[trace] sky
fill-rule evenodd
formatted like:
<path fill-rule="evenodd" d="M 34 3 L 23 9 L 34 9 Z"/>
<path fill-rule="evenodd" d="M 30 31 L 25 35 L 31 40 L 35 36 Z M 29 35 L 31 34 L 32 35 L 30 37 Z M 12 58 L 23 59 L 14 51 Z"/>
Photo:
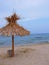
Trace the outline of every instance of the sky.
<path fill-rule="evenodd" d="M 7 25 L 7 21 L 5 19 L 6 16 L 8 16 L 12 15 L 15 11 L 17 15 L 20 16 L 21 19 L 18 21 L 18 25 L 19 23 L 21 27 L 22 26 L 26 29 L 30 31 L 30 33 L 49 33 L 49 0 L 0 0 L 0 28 L 6 26 Z"/>

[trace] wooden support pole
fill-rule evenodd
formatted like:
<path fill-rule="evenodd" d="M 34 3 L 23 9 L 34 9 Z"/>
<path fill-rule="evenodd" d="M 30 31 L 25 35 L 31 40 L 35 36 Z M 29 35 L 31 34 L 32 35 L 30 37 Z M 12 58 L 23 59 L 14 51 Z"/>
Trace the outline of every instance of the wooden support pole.
<path fill-rule="evenodd" d="M 14 55 L 14 35 L 12 35 L 12 58 Z"/>

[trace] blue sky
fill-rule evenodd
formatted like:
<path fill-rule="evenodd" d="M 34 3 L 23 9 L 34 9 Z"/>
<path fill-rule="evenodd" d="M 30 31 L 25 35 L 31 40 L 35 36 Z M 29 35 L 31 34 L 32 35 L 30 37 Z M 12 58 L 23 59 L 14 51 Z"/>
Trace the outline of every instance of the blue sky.
<path fill-rule="evenodd" d="M 5 17 L 10 15 L 15 12 L 19 15 L 18 16 L 22 17 L 21 18 L 18 22 L 18 24 L 19 24 L 28 30 L 32 33 L 49 33 L 49 0 L 3 0 L 5 1 L 1 0 L 0 1 L 0 27 L 2 27 L 6 25 L 7 23 L 8 22 L 4 19 Z"/>

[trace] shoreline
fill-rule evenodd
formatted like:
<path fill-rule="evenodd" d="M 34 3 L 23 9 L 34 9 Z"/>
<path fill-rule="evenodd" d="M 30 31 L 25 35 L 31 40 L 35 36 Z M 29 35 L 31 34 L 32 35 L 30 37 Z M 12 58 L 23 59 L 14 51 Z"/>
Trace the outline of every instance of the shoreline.
<path fill-rule="evenodd" d="M 39 45 L 44 45 L 42 44 L 46 45 L 44 44 L 49 44 L 49 42 L 47 43 L 37 43 L 33 44 L 35 43 L 31 44 L 33 43 L 25 44 L 18 44 L 13 46 L 16 47 L 23 46 L 27 46 L 34 45 L 32 46 L 36 45 L 34 46 Z M 2 45 L 1 44 L 0 48 L 5 48 L 3 47 L 9 48 L 7 47 L 12 47 L 12 43 L 11 45 L 4 45 L 6 46 Z"/>

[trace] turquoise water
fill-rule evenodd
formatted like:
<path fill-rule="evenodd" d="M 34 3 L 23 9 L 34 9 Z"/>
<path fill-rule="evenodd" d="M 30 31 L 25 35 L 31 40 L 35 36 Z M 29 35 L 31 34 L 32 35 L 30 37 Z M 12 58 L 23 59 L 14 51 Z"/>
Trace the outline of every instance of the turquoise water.
<path fill-rule="evenodd" d="M 30 44 L 35 44 L 40 43 L 38 44 L 47 43 L 49 42 L 49 33 L 44 33 L 40 34 L 31 34 L 28 36 L 19 37 L 21 36 L 15 36 L 14 42 L 15 40 L 15 45 L 19 45 Z M 0 46 L 11 46 L 12 42 L 11 44 L 12 38 L 13 37 L 1 36 L 0 36 Z"/>

